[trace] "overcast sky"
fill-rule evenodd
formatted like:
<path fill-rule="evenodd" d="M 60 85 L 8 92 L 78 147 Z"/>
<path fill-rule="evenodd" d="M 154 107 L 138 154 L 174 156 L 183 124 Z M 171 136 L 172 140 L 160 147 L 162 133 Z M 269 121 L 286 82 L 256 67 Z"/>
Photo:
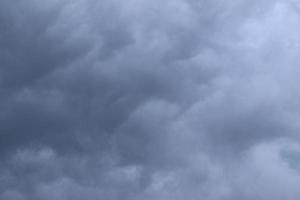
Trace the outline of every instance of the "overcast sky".
<path fill-rule="evenodd" d="M 0 200 L 300 200 L 300 3 L 295 0 L 0 0 Z"/>

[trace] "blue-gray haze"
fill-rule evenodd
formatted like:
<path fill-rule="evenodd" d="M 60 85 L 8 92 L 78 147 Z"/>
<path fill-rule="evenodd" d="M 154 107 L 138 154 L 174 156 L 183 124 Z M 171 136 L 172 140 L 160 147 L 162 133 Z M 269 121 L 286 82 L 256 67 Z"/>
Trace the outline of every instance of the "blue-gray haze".
<path fill-rule="evenodd" d="M 0 0 L 0 200 L 300 200 L 300 2 L 295 0 L 85 0 Z"/>

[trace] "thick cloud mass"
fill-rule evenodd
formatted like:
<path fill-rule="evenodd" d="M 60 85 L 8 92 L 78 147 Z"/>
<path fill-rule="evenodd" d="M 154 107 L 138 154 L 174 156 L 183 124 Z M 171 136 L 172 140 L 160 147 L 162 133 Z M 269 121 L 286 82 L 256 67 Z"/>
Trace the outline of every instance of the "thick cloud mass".
<path fill-rule="evenodd" d="M 0 200 L 189 200 L 298 200 L 300 196 L 300 92 L 298 88 L 300 72 L 300 4 L 295 0 L 166 0 L 162 1 L 144 0 L 0 0 Z"/>

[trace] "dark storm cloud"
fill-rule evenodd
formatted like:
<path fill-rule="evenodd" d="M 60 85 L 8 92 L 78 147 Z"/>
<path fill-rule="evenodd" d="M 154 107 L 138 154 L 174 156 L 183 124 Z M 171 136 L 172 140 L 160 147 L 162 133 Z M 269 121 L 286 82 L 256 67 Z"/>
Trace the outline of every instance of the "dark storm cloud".
<path fill-rule="evenodd" d="M 249 1 L 235 0 L 230 2 L 181 0 L 156 2 L 145 0 L 113 1 L 79 0 L 49 0 L 45 1 L 3 0 L 0 4 L 0 144 L 0 199 L 11 200 L 46 199 L 71 200 L 162 199 L 205 199 L 209 200 L 230 199 L 298 199 L 300 195 L 297 188 L 300 180 L 298 159 L 299 151 L 299 93 L 297 89 L 299 69 L 299 6 L 296 1 Z"/>

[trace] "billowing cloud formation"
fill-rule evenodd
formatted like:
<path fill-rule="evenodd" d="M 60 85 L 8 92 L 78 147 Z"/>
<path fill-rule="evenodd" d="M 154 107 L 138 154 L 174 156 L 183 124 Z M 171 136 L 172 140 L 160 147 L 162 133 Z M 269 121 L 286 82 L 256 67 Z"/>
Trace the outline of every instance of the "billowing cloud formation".
<path fill-rule="evenodd" d="M 44 0 L 0 0 L 0 149 L 0 199 L 7 200 L 157 200 L 251 200 L 255 199 L 276 200 L 295 200 L 300 198 L 299 186 L 300 182 L 299 104 L 300 94 L 298 89 L 300 69 L 300 4 L 293 0 L 265 0 L 257 1 L 235 0 L 230 1 L 210 0 L 168 0 L 162 1 L 140 0 Z"/>

